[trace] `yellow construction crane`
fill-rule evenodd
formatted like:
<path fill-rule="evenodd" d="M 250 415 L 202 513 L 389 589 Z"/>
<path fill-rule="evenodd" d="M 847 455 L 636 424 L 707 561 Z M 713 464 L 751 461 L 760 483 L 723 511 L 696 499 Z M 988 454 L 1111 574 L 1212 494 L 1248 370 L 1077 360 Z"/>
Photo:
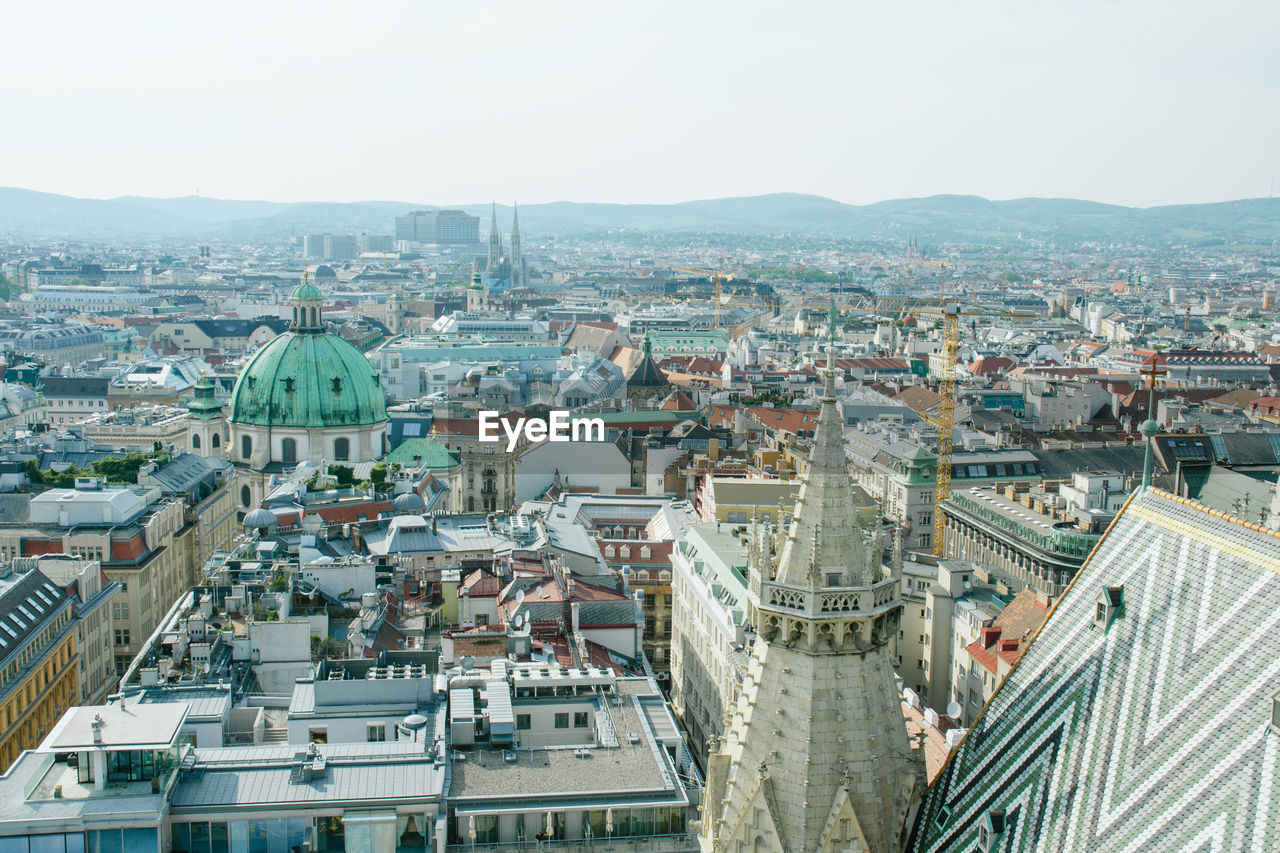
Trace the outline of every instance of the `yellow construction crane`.
<path fill-rule="evenodd" d="M 724 280 L 733 280 L 733 274 L 725 274 L 720 271 L 697 268 L 674 266 L 673 271 L 706 277 L 713 282 L 714 290 L 714 328 L 718 330 L 721 326 L 721 306 L 724 298 L 722 292 L 722 284 Z"/>
<path fill-rule="evenodd" d="M 781 293 L 776 304 L 732 296 L 722 297 L 716 271 L 676 268 L 681 271 L 712 276 L 716 283 L 715 297 L 717 329 L 719 325 L 719 309 L 722 304 L 777 310 L 781 307 L 812 310 L 828 307 L 822 304 L 827 301 L 830 307 L 852 313 L 867 313 L 901 317 L 905 315 L 935 317 L 942 321 L 942 365 L 939 374 L 939 393 L 941 397 L 937 416 L 922 414 L 920 418 L 937 430 L 937 464 L 935 492 L 934 531 L 931 544 L 935 556 L 944 556 L 946 529 L 943 504 L 949 498 L 952 475 L 952 463 L 956 381 L 955 368 L 958 352 L 961 317 L 1013 318 L 1028 319 L 1034 314 L 1012 312 L 972 310 L 962 307 L 957 301 L 944 298 L 945 278 L 940 278 L 938 298 L 907 298 L 849 295 L 791 297 L 783 306 Z M 626 297 L 620 301 L 643 302 L 706 303 L 707 299 L 699 297 L 662 297 L 652 298 Z"/>

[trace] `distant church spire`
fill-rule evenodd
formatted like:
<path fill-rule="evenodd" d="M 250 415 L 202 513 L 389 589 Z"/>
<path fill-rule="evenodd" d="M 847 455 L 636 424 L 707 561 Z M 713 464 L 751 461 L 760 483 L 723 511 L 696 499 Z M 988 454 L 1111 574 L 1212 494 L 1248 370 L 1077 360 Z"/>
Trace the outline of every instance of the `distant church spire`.
<path fill-rule="evenodd" d="M 909 807 L 921 794 L 887 647 L 899 624 L 898 572 L 883 568 L 879 513 L 873 501 L 852 484 L 844 451 L 842 424 L 835 395 L 834 334 L 830 329 L 821 406 L 810 462 L 775 570 L 768 559 L 758 555 L 749 568 L 748 616 L 758 632 L 745 678 L 720 748 L 710 756 L 700 829 L 704 850 L 744 853 L 757 850 L 816 851 L 856 849 L 878 853 L 898 852 Z"/>
<path fill-rule="evenodd" d="M 510 279 L 512 287 L 525 286 L 524 263 L 522 256 L 522 244 L 518 216 L 518 203 L 514 203 L 513 208 L 513 221 L 510 242 L 509 264 L 510 268 Z"/>
<path fill-rule="evenodd" d="M 501 267 L 503 256 L 503 243 L 496 216 L 496 201 L 491 205 L 491 226 L 489 234 L 487 263 L 484 278 L 491 283 L 500 279 Z"/>

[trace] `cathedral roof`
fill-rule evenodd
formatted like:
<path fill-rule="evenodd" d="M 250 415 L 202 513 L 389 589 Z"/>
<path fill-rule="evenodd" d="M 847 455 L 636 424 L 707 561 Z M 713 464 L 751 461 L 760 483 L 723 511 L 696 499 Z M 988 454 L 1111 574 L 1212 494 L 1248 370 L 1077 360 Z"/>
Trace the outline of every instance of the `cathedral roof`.
<path fill-rule="evenodd" d="M 1168 493 L 1150 489 L 1131 498 L 926 795 L 910 849 L 940 853 L 977 850 L 984 825 L 1004 827 L 993 849 L 1017 851 L 1222 850 L 1276 850 L 1280 832 L 1280 736 L 1272 729 L 1273 699 L 1280 684 L 1280 535 Z"/>

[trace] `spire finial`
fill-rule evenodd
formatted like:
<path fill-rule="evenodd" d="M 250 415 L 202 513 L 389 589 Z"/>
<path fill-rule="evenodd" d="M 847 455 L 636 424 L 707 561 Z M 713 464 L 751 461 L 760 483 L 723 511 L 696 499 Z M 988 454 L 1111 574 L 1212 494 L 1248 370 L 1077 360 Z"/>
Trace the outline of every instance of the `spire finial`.
<path fill-rule="evenodd" d="M 1148 417 L 1140 426 L 1140 432 L 1144 437 L 1146 445 L 1144 461 L 1143 476 L 1141 490 L 1146 491 L 1150 484 L 1152 447 L 1155 435 L 1159 432 L 1159 424 L 1155 419 L 1155 404 L 1154 399 L 1156 378 L 1168 372 L 1159 367 L 1159 354 L 1152 356 L 1150 368 L 1139 372 L 1148 379 Z"/>
<path fill-rule="evenodd" d="M 831 304 L 828 325 L 828 345 L 826 349 L 827 357 L 826 367 L 823 373 L 824 384 L 823 395 L 825 399 L 835 399 L 835 392 L 836 369 L 834 364 L 836 329 L 836 305 L 833 297 Z"/>

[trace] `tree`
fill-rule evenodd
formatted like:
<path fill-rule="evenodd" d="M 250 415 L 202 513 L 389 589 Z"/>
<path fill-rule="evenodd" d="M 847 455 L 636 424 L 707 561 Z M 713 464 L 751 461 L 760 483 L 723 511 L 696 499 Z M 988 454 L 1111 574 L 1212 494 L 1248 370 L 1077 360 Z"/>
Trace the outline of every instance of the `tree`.
<path fill-rule="evenodd" d="M 23 291 L 20 286 L 3 273 L 0 273 L 0 299 L 7 301 Z"/>
<path fill-rule="evenodd" d="M 311 639 L 311 652 L 313 661 L 336 658 L 346 657 L 347 650 L 344 644 L 332 638 L 323 638 L 312 634 Z"/>
<path fill-rule="evenodd" d="M 328 473 L 335 478 L 336 483 L 338 487 L 347 487 L 354 484 L 354 467 L 331 464 L 328 468 Z"/>
<path fill-rule="evenodd" d="M 130 451 L 123 456 L 99 460 L 93 463 L 92 467 L 94 474 L 105 477 L 109 483 L 118 484 L 136 484 L 139 469 L 153 457 L 141 453 L 137 451 Z"/>
<path fill-rule="evenodd" d="M 379 488 L 386 484 L 388 473 L 388 465 L 384 462 L 379 462 L 372 466 L 370 473 L 370 479 L 373 484 Z"/>

